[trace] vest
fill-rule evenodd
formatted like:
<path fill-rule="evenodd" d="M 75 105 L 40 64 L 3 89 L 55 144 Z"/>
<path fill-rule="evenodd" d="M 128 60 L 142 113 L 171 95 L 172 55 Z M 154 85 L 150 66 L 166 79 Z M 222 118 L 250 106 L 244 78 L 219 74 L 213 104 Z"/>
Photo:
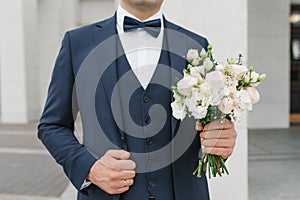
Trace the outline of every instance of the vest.
<path fill-rule="evenodd" d="M 171 102 L 171 92 L 170 87 L 171 81 L 170 74 L 165 74 L 162 70 L 162 65 L 166 66 L 170 66 L 169 53 L 162 50 L 158 64 L 153 76 L 152 79 L 160 79 L 163 72 L 164 74 L 164 81 L 170 83 L 168 88 L 158 84 L 149 83 L 148 87 L 144 90 L 131 68 L 126 58 L 125 54 L 121 55 L 117 61 L 117 72 L 118 80 L 126 74 L 128 76 L 122 84 L 119 84 L 119 93 L 121 101 L 121 106 L 124 114 L 129 109 L 130 116 L 123 116 L 129 118 L 130 117 L 134 124 L 140 127 L 137 132 L 130 130 L 135 133 L 126 133 L 126 126 L 129 124 L 124 124 L 125 129 L 123 132 L 125 146 L 129 152 L 144 153 L 151 152 L 160 149 L 172 140 L 171 125 L 171 117 L 172 111 L 170 106 Z M 161 200 L 174 200 L 174 193 L 172 175 L 172 167 L 171 165 L 155 171 L 149 170 L 157 164 L 154 157 L 149 157 L 146 153 L 144 156 L 144 161 L 138 161 L 136 166 L 140 165 L 145 166 L 145 172 L 136 174 L 134 185 L 125 193 L 120 196 L 120 200 L 146 200 L 150 199 Z M 156 104 L 161 105 L 165 111 L 166 115 L 165 122 L 162 128 L 155 134 L 149 126 L 152 122 L 155 128 L 155 124 L 160 124 L 161 117 L 155 111 L 151 112 L 151 107 Z M 125 105 L 122 99 L 126 99 L 126 95 L 131 92 L 128 88 L 129 85 L 133 85 L 137 86 L 130 96 L 129 105 Z M 121 48 L 119 43 L 119 49 Z"/>

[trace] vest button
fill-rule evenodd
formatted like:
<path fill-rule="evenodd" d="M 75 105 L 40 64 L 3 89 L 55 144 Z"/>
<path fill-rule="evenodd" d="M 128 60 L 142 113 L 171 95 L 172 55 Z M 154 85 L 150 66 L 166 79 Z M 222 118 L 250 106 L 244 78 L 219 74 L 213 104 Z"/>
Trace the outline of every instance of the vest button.
<path fill-rule="evenodd" d="M 153 140 L 150 138 L 148 138 L 147 137 L 146 142 L 148 145 L 152 145 L 153 144 Z"/>
<path fill-rule="evenodd" d="M 148 124 L 152 121 L 151 120 L 150 116 L 146 116 L 144 120 L 145 123 Z"/>
<path fill-rule="evenodd" d="M 151 195 L 149 198 L 149 200 L 155 200 L 155 198 Z"/>
<path fill-rule="evenodd" d="M 148 103 L 150 101 L 150 97 L 146 95 L 143 97 L 143 102 Z"/>
<path fill-rule="evenodd" d="M 149 181 L 148 184 L 150 188 L 154 188 L 156 185 L 153 181 Z"/>

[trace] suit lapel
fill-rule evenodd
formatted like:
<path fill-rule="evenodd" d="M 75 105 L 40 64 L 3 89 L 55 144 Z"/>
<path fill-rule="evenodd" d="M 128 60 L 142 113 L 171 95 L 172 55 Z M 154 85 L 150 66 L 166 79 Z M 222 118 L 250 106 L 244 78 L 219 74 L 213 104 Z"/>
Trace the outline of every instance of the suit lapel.
<path fill-rule="evenodd" d="M 119 101 L 112 101 L 115 102 L 111 106 L 112 98 L 111 100 L 113 90 L 116 85 L 118 80 L 117 65 L 117 59 L 124 53 L 120 48 L 121 46 L 119 38 L 117 34 L 116 23 L 116 14 L 107 20 L 95 25 L 99 28 L 94 31 L 94 49 L 101 49 L 100 51 L 102 55 L 97 54 L 97 66 L 105 68 L 104 76 L 100 78 L 101 83 L 103 86 L 108 102 L 108 106 L 110 106 L 112 112 L 112 107 L 113 105 L 114 110 L 121 111 L 121 105 Z M 123 119 L 119 119 L 118 124 L 118 129 L 122 137 L 125 134 L 121 131 L 120 127 L 124 127 L 123 124 Z M 118 87 L 115 95 L 120 95 Z M 126 145 L 122 148 L 126 149 Z M 98 46 L 103 44 L 103 46 Z M 113 112 L 110 113 L 113 114 Z"/>
<path fill-rule="evenodd" d="M 175 25 L 170 22 L 169 22 L 164 18 L 165 29 L 164 32 L 166 40 L 166 45 L 168 45 L 163 47 L 163 48 L 168 50 L 170 57 L 170 67 L 173 68 L 171 75 L 171 85 L 176 85 L 177 81 L 181 79 L 182 77 L 183 69 L 184 69 L 186 65 L 186 61 L 183 57 L 186 53 L 185 47 L 186 45 L 185 41 L 184 36 L 180 31 L 179 33 L 180 27 Z M 178 126 L 180 121 L 172 117 L 172 124 L 171 122 L 172 130 L 172 134 L 173 138 L 176 133 L 176 129 Z M 173 94 L 172 92 L 170 97 L 172 102 L 174 101 Z"/>

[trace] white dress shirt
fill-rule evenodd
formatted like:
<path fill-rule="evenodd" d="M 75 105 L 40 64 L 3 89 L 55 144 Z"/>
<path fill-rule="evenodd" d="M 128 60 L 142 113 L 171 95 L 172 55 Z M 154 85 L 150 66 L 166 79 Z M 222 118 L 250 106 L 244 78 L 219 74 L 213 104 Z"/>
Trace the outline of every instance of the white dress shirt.
<path fill-rule="evenodd" d="M 129 63 L 132 70 L 136 76 L 143 88 L 146 89 L 154 73 L 158 63 L 160 57 L 163 41 L 163 21 L 162 12 L 160 11 L 155 14 L 149 18 L 144 21 L 147 21 L 157 19 L 161 19 L 161 30 L 157 38 L 152 36 L 142 28 L 127 32 L 124 32 L 123 27 L 124 17 L 127 16 L 139 20 L 131 14 L 125 10 L 119 5 L 117 12 L 117 30 L 127 59 Z"/>

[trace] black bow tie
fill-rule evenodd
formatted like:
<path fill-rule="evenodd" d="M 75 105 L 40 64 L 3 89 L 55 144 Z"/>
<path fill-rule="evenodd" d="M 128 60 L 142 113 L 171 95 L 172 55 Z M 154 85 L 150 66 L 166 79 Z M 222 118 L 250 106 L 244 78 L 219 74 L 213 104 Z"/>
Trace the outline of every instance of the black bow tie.
<path fill-rule="evenodd" d="M 161 26 L 161 20 L 159 19 L 152 20 L 144 22 L 141 22 L 133 18 L 126 16 L 125 15 L 124 22 L 123 26 L 124 32 L 135 30 L 135 29 L 142 28 L 146 31 L 152 36 L 157 38 L 160 32 Z"/>

